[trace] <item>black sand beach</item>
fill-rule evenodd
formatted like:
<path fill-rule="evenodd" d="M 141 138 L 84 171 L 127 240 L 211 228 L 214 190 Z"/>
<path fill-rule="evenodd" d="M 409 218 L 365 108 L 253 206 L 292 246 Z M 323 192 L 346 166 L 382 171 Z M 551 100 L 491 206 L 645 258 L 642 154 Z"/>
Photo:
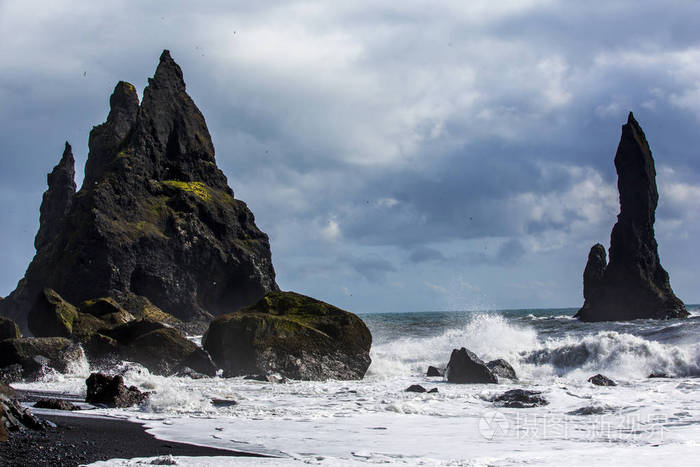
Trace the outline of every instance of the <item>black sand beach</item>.
<path fill-rule="evenodd" d="M 57 424 L 57 428 L 50 428 L 42 432 L 27 430 L 21 433 L 13 433 L 8 441 L 0 444 L 0 466 L 75 466 L 115 458 L 151 457 L 170 454 L 174 456 L 251 456 L 251 454 L 227 450 L 159 440 L 147 433 L 141 424 L 121 420 L 57 415 L 40 417 Z"/>

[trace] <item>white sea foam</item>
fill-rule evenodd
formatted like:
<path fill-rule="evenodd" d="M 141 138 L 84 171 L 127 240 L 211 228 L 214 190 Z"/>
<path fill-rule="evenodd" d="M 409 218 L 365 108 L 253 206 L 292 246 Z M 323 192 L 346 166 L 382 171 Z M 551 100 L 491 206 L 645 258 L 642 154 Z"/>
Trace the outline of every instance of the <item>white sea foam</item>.
<path fill-rule="evenodd" d="M 534 329 L 514 324 L 500 314 L 475 314 L 464 326 L 447 330 L 438 336 L 424 337 L 401 337 L 386 343 L 373 346 L 371 351 L 372 363 L 367 374 L 372 376 L 389 378 L 424 375 L 429 365 L 445 367 L 454 348 L 466 347 L 486 361 L 499 358 L 516 361 L 514 357 L 521 352 L 535 348 L 537 344 L 537 334 Z"/>
<path fill-rule="evenodd" d="M 124 375 L 126 383 L 153 392 L 148 403 L 131 409 L 97 409 L 90 413 L 124 417 L 144 423 L 150 432 L 161 439 L 282 456 L 273 460 L 228 458 L 173 458 L 177 465 L 293 465 L 300 464 L 335 465 L 382 464 L 411 465 L 511 465 L 515 464 L 562 465 L 562 451 L 569 466 L 595 463 L 639 464 L 639 456 L 662 463 L 669 460 L 689 464 L 694 463 L 700 437 L 700 381 L 691 377 L 699 374 L 699 346 L 672 340 L 654 341 L 631 332 L 655 324 L 639 323 L 608 330 L 559 319 L 570 331 L 556 332 L 557 323 L 546 319 L 518 320 L 495 314 L 472 315 L 462 323 L 429 336 L 407 335 L 377 339 L 371 353 L 373 361 L 367 376 L 360 381 L 293 382 L 274 384 L 235 378 L 210 378 L 198 379 L 154 376 L 141 366 L 126 362 L 113 370 Z M 504 357 L 517 371 L 521 381 L 489 385 L 454 385 L 424 375 L 428 365 L 445 365 L 453 348 L 467 347 L 485 360 Z M 517 387 L 540 391 L 550 405 L 531 409 L 496 408 L 490 401 L 492 396 Z M 22 383 L 18 388 L 84 393 L 85 368 L 70 375 L 58 375 L 37 383 Z M 588 377 L 600 372 L 618 381 L 617 387 L 597 387 L 587 382 Z M 417 383 L 440 391 L 434 394 L 403 392 L 408 385 Z M 94 465 L 142 465 L 157 458 L 103 462 Z M 646 379 L 652 370 L 680 376 L 675 379 Z M 237 400 L 236 406 L 214 407 L 211 399 Z M 671 323 L 657 326 L 663 334 Z"/>

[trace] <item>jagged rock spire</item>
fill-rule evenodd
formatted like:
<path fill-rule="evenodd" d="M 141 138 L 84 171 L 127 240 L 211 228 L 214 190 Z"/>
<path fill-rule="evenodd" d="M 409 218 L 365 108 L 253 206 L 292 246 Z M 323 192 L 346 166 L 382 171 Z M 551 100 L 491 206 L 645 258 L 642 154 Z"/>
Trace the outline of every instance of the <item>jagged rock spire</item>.
<path fill-rule="evenodd" d="M 656 175 L 652 153 L 643 131 L 631 112 L 626 123 L 622 128 L 622 133 L 615 158 L 620 199 L 620 214 L 612 231 L 609 254 L 610 262 L 606 264 L 605 249 L 598 243 L 591 249 L 584 273 L 584 305 L 575 316 L 585 321 L 626 320 L 648 318 L 669 318 L 686 317 L 688 314 L 682 301 L 676 297 L 671 287 L 668 274 L 660 264 L 657 244 L 654 233 L 655 212 L 659 197 L 655 179 Z"/>
<path fill-rule="evenodd" d="M 70 201 L 49 212 L 63 212 L 65 220 L 57 227 L 54 221 L 42 222 L 37 253 L 17 288 L 7 299 L 0 301 L 0 312 L 13 318 L 26 330 L 26 312 L 42 290 L 52 288 L 71 304 L 102 297 L 110 297 L 135 315 L 154 305 L 184 321 L 200 325 L 209 321 L 212 316 L 231 312 L 255 302 L 268 292 L 277 290 L 268 236 L 255 225 L 254 216 L 243 202 L 235 199 L 224 174 L 217 166 L 212 141 L 203 116 L 187 92 L 181 69 L 173 60 L 168 51 L 164 51 L 153 77 L 144 91 L 140 104 L 135 88 L 130 83 L 118 82 L 110 99 L 110 111 L 106 121 L 92 129 L 89 139 L 89 151 L 83 187 Z M 51 242 L 44 240 L 45 232 L 50 232 Z"/>
<path fill-rule="evenodd" d="M 59 162 L 47 176 L 48 189 L 44 193 L 40 210 L 40 226 L 34 242 L 37 251 L 48 243 L 59 233 L 60 224 L 69 211 L 76 191 L 76 185 L 74 181 L 75 173 L 75 161 L 70 144 L 66 140 L 64 151 Z"/>

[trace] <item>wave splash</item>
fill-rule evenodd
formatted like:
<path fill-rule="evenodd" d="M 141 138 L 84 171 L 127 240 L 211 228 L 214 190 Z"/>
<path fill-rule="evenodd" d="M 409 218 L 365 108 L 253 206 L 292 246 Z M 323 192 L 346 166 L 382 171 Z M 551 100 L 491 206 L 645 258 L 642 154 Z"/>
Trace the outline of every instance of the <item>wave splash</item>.
<path fill-rule="evenodd" d="M 425 337 L 401 336 L 373 346 L 371 353 L 372 362 L 367 375 L 376 378 L 410 377 L 423 376 L 429 365 L 445 367 L 453 348 L 467 347 L 485 361 L 503 357 L 511 364 L 522 379 L 536 380 L 541 378 L 558 377 L 580 379 L 584 374 L 607 373 L 613 377 L 632 379 L 646 378 L 653 373 L 677 377 L 700 377 L 700 344 L 655 341 L 626 332 L 587 327 L 583 323 L 578 329 L 559 334 L 545 333 L 548 337 L 543 337 L 537 330 L 538 320 L 518 321 L 493 312 L 473 315 L 464 325 L 449 328 L 436 335 Z"/>

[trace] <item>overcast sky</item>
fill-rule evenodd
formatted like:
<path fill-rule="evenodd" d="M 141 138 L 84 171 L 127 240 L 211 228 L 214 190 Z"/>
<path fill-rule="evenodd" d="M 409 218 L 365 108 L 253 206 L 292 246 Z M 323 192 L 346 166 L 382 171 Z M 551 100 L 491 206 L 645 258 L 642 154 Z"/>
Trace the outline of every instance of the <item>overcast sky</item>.
<path fill-rule="evenodd" d="M 219 163 L 236 195 L 252 208 L 259 227 L 269 234 L 279 285 L 357 312 L 565 307 L 582 305 L 582 273 L 590 246 L 599 241 L 607 247 L 618 210 L 614 156 L 622 125 L 631 109 L 644 129 L 656 160 L 660 198 L 656 229 L 662 263 L 670 274 L 672 287 L 685 303 L 699 303 L 700 223 L 700 3 L 689 1 L 628 1 L 578 2 L 524 0 L 431 2 L 397 1 L 342 2 L 226 1 L 123 1 L 101 2 L 0 0 L 0 297 L 12 292 L 31 259 L 46 175 L 59 160 L 65 139 L 73 145 L 80 186 L 90 128 L 106 120 L 109 97 L 118 79 L 132 82 L 141 94 L 165 47 L 182 67 L 189 92 L 208 121 Z"/>

